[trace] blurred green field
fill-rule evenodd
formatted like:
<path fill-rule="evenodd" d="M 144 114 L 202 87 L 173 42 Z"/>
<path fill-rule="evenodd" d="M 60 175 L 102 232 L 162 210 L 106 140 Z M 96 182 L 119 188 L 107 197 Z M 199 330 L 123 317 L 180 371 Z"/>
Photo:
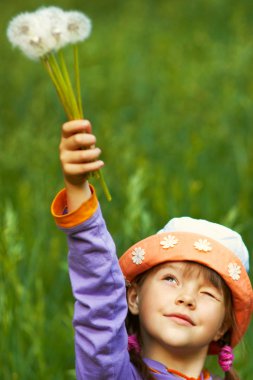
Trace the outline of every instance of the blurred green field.
<path fill-rule="evenodd" d="M 112 204 L 106 201 L 99 186 L 95 183 L 109 228 L 118 246 L 119 255 L 132 243 L 159 229 L 170 217 L 188 215 L 223 223 L 242 233 L 251 253 L 253 246 L 253 73 L 253 2 L 249 0 L 238 1 L 232 0 L 148 0 L 108 1 L 56 0 L 52 3 L 45 0 L 42 5 L 54 5 L 84 11 L 93 21 L 93 32 L 89 40 L 80 46 L 81 74 L 85 116 L 91 120 L 106 163 L 104 173 L 113 197 Z M 1 33 L 0 164 L 0 332 L 0 380 L 63 380 L 74 379 L 74 360 L 72 318 L 73 303 L 67 270 L 67 248 L 65 238 L 56 228 L 50 214 L 50 204 L 55 194 L 63 186 L 58 154 L 60 126 L 66 119 L 49 80 L 40 64 L 28 60 L 18 51 L 12 49 L 6 38 L 7 22 L 19 12 L 35 10 L 42 2 L 35 0 L 14 1 L 0 4 Z M 243 380 L 251 380 L 253 370 L 253 334 L 252 325 L 243 343 L 236 350 L 236 367 Z M 216 369 L 215 360 L 210 364 Z M 67 57 L 71 65 L 71 54 Z"/>

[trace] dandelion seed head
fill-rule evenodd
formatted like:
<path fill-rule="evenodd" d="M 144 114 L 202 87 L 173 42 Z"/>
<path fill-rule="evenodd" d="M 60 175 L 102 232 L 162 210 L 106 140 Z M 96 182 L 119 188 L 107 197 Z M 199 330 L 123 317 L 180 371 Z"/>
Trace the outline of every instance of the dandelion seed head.
<path fill-rule="evenodd" d="M 41 43 L 41 38 L 37 36 L 35 36 L 30 39 L 31 44 L 37 45 L 37 44 Z"/>
<path fill-rule="evenodd" d="M 25 55 L 32 59 L 38 59 L 62 48 L 66 45 L 81 42 L 89 36 L 91 31 L 91 22 L 89 18 L 81 12 L 75 11 L 71 11 L 67 12 L 57 7 L 52 6 L 50 7 L 43 7 L 31 13 L 27 12 L 20 14 L 11 20 L 7 29 L 7 36 L 12 45 L 19 48 Z"/>
<path fill-rule="evenodd" d="M 57 7 L 52 6 L 50 7 L 43 7 L 38 9 L 35 13 L 36 17 L 40 20 L 41 24 L 45 30 L 45 34 L 47 35 L 48 44 L 53 48 L 51 49 L 56 51 L 65 46 L 68 42 L 66 39 L 66 22 L 67 24 L 66 13 L 62 9 Z"/>
<path fill-rule="evenodd" d="M 74 43 L 80 42 L 88 38 L 91 32 L 92 24 L 91 25 L 91 20 L 84 14 L 80 12 L 76 11 L 68 11 L 70 12 L 66 12 L 67 20 L 67 31 L 69 43 L 75 44 Z"/>
<path fill-rule="evenodd" d="M 34 17 L 34 14 L 26 12 L 20 14 L 11 20 L 8 27 L 7 32 L 7 36 L 9 40 L 14 47 L 18 47 L 25 55 L 32 59 L 38 59 L 42 56 L 48 53 L 52 50 L 52 43 L 47 37 L 47 32 L 46 28 L 41 28 L 41 21 L 38 17 Z"/>
<path fill-rule="evenodd" d="M 31 14 L 26 12 L 27 13 L 22 13 L 17 16 L 11 20 L 8 26 L 7 31 L 7 36 L 9 40 L 12 44 L 15 47 L 19 45 L 20 41 L 26 37 L 28 38 L 31 32 L 31 29 L 35 28 L 34 27 L 34 23 L 31 17 Z"/>

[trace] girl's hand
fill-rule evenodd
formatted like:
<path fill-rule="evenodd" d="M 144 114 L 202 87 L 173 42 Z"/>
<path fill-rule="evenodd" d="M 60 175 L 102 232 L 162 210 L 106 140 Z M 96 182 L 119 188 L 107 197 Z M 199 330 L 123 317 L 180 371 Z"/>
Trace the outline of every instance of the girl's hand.
<path fill-rule="evenodd" d="M 98 159 L 101 153 L 100 149 L 95 147 L 96 140 L 95 136 L 91 134 L 91 123 L 87 120 L 77 120 L 73 121 L 67 122 L 62 126 L 62 134 L 59 148 L 60 154 L 60 159 L 62 166 L 67 193 L 68 209 L 69 212 L 79 207 L 82 203 L 90 198 L 91 194 L 87 180 L 88 174 L 102 168 L 104 165 L 103 161 L 99 160 Z"/>

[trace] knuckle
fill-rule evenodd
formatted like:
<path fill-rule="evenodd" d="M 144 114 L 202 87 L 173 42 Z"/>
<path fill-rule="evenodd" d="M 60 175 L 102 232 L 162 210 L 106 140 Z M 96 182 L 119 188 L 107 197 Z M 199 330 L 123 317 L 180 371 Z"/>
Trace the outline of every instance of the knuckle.
<path fill-rule="evenodd" d="M 67 132 L 69 129 L 69 122 L 66 122 L 62 124 L 62 132 Z"/>
<path fill-rule="evenodd" d="M 60 161 L 63 163 L 67 162 L 66 161 L 66 155 L 65 151 L 62 151 L 59 156 L 60 157 Z"/>
<path fill-rule="evenodd" d="M 80 144 L 82 141 L 82 139 L 79 134 L 75 134 L 73 137 L 74 141 L 76 144 Z"/>
<path fill-rule="evenodd" d="M 90 135 L 92 142 L 92 144 L 96 144 L 97 141 L 95 135 Z"/>
<path fill-rule="evenodd" d="M 59 145 L 59 152 L 62 152 L 64 149 L 64 145 L 62 141 L 61 141 Z"/>
<path fill-rule="evenodd" d="M 84 125 L 88 127 L 91 127 L 91 123 L 88 119 L 84 119 L 83 122 Z"/>
<path fill-rule="evenodd" d="M 66 175 L 71 175 L 72 174 L 70 170 L 68 165 L 62 165 L 63 170 Z"/>
<path fill-rule="evenodd" d="M 99 150 L 100 149 L 96 148 L 92 151 L 92 156 L 93 158 L 97 158 L 100 154 Z"/>

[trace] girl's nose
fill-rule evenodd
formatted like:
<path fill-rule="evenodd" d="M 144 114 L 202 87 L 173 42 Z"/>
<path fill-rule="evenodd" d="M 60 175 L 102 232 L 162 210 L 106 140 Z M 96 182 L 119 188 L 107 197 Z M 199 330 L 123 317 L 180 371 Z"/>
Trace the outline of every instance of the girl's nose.
<path fill-rule="evenodd" d="M 179 305 L 183 305 L 191 309 L 195 309 L 196 307 L 196 301 L 193 295 L 185 293 L 181 293 L 176 299 L 176 304 Z"/>

